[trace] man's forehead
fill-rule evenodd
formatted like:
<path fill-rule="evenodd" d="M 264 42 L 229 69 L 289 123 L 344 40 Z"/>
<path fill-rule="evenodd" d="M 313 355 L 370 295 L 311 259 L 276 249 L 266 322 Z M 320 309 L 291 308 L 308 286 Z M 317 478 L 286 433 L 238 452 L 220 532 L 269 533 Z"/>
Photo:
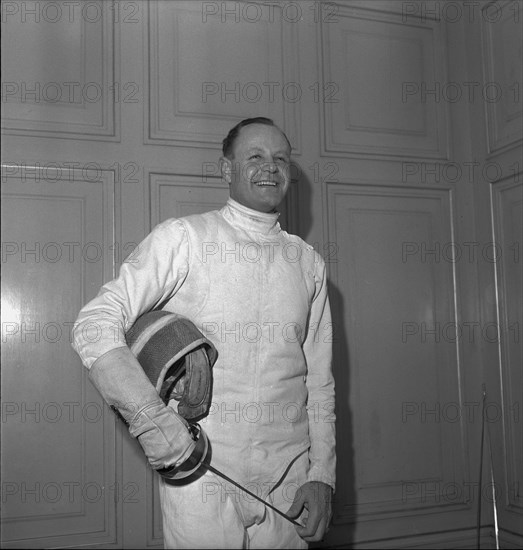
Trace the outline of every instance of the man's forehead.
<path fill-rule="evenodd" d="M 262 145 L 269 145 L 274 146 L 285 151 L 290 151 L 290 147 L 287 139 L 279 127 L 259 124 L 252 124 L 241 129 L 236 140 L 236 146 L 240 146 L 242 148 L 252 148 L 259 147 Z"/>

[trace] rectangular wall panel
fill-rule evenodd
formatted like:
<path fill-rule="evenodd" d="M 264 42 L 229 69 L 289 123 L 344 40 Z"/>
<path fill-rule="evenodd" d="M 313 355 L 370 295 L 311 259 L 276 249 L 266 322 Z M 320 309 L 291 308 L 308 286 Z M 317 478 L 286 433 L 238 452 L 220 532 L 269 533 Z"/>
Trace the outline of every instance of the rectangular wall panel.
<path fill-rule="evenodd" d="M 71 171 L 63 181 L 27 178 L 9 169 L 2 174 L 2 509 L 2 547 L 46 547 L 79 544 L 88 539 L 92 542 L 110 542 L 116 539 L 116 493 L 119 489 L 115 481 L 115 419 L 87 378 L 87 373 L 71 346 L 70 331 L 80 308 L 113 273 L 114 203 L 112 179 L 107 175 L 97 182 L 83 181 L 81 171 Z"/>
<path fill-rule="evenodd" d="M 216 210 L 222 208 L 225 204 L 229 195 L 227 186 L 219 178 L 211 177 L 206 178 L 206 183 L 202 182 L 202 176 L 182 176 L 174 174 L 162 174 L 151 172 L 149 176 L 151 212 L 151 229 L 157 224 L 170 218 L 178 218 L 189 215 L 203 213 L 210 210 Z"/>
<path fill-rule="evenodd" d="M 2 26 L 2 130 L 9 134 L 58 138 L 117 140 L 119 107 L 124 98 L 129 98 L 129 88 L 123 89 L 116 75 L 115 60 L 115 36 L 118 26 L 114 21 L 116 10 L 113 1 L 95 1 L 85 4 L 60 0 L 27 2 L 10 4 L 2 13 L 6 24 Z M 131 88 L 137 84 L 129 83 Z"/>
<path fill-rule="evenodd" d="M 323 82 L 324 142 L 324 155 L 358 155 L 423 157 L 445 159 L 448 155 L 446 103 L 425 92 L 443 84 L 446 78 L 446 65 L 443 53 L 445 35 L 443 26 L 429 19 L 406 18 L 401 15 L 339 4 L 336 24 L 321 24 L 321 42 Z"/>
<path fill-rule="evenodd" d="M 494 435 L 494 446 L 500 449 L 502 463 L 495 464 L 503 467 L 496 469 L 496 481 L 499 492 L 499 503 L 502 528 L 520 534 L 523 519 L 523 432 L 521 428 L 523 391 L 523 272 L 521 254 L 523 231 L 523 185 L 511 179 L 493 185 L 493 214 L 497 259 L 496 263 L 499 325 L 500 372 L 502 393 L 501 399 L 502 407 L 501 422 L 494 423 L 493 427 L 504 427 Z"/>
<path fill-rule="evenodd" d="M 296 83 L 297 53 L 295 43 L 295 26 L 287 24 L 278 5 L 270 7 L 262 4 L 237 2 L 228 6 L 196 2 L 171 2 L 161 1 L 148 3 L 149 28 L 147 61 L 149 65 L 149 102 L 147 143 L 158 143 L 218 148 L 229 129 L 242 119 L 257 116 L 269 116 L 288 131 L 291 141 L 297 143 L 296 118 L 300 88 Z"/>
<path fill-rule="evenodd" d="M 482 35 L 484 80 L 480 89 L 476 89 L 476 101 L 484 101 L 487 112 L 487 121 L 486 133 L 489 153 L 495 153 L 522 143 L 523 136 L 523 119 L 522 98 L 523 76 L 523 26 L 521 22 L 521 4 L 514 2 L 504 2 L 498 3 L 486 2 L 482 9 Z"/>
<path fill-rule="evenodd" d="M 454 264 L 441 258 L 444 245 L 453 241 L 451 193 L 448 189 L 410 189 L 389 187 L 327 184 L 329 242 L 336 246 L 337 258 L 331 265 L 332 281 L 330 292 L 335 321 L 335 368 L 340 424 L 338 459 L 342 469 L 337 493 L 338 505 L 337 523 L 352 522 L 357 516 L 361 533 L 372 537 L 372 528 L 366 521 L 399 519 L 385 531 L 387 537 L 410 533 L 412 516 L 463 509 L 467 506 L 467 497 L 461 490 L 466 473 L 464 433 L 460 387 L 459 339 L 456 335 L 457 312 L 454 297 Z M 432 527 L 437 531 L 445 528 L 434 516 Z"/>

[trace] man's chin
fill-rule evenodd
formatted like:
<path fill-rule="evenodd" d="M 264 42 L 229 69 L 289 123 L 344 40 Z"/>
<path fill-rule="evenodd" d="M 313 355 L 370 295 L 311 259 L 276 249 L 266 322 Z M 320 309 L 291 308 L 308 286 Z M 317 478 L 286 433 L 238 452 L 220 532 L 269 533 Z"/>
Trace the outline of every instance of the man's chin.
<path fill-rule="evenodd" d="M 254 210 L 266 213 L 270 213 L 276 211 L 278 205 L 282 202 L 283 198 L 279 192 L 278 193 L 266 194 L 260 194 L 256 196 L 247 197 L 239 198 L 234 199 L 236 200 L 245 206 Z M 264 195 L 270 195 L 268 196 L 262 196 Z"/>
<path fill-rule="evenodd" d="M 261 211 L 269 213 L 277 210 L 277 208 L 282 201 L 284 197 L 278 196 L 278 198 L 268 198 L 264 200 L 260 200 L 256 201 L 257 207 L 254 209 Z"/>
<path fill-rule="evenodd" d="M 274 213 L 277 209 L 277 207 L 279 203 L 271 202 L 262 202 L 258 201 L 256 202 L 252 202 L 248 205 L 247 206 L 252 209 L 263 213 Z"/>

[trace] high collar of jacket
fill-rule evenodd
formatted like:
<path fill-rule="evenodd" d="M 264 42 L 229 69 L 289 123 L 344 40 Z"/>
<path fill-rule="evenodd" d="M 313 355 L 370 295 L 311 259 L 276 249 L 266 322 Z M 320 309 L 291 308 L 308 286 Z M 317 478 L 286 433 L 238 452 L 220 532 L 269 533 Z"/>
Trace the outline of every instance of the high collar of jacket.
<path fill-rule="evenodd" d="M 223 217 L 234 225 L 250 231 L 254 231 L 265 234 L 272 234 L 280 232 L 280 226 L 278 222 L 279 212 L 269 213 L 260 212 L 245 206 L 239 203 L 230 197 L 222 210 Z"/>

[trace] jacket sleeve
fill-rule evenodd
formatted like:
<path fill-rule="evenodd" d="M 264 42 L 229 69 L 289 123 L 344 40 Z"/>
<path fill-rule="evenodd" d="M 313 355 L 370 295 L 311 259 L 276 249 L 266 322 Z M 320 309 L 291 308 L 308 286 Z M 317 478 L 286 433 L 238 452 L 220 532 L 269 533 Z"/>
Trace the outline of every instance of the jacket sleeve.
<path fill-rule="evenodd" d="M 152 309 L 173 295 L 183 282 L 188 272 L 189 258 L 189 244 L 185 227 L 180 220 L 171 219 L 160 224 L 139 244 L 136 252 L 122 264 L 118 277 L 102 286 L 97 296 L 83 307 L 72 330 L 72 345 L 86 367 L 90 369 L 93 363 L 104 354 L 116 348 L 126 346 L 125 333 L 140 315 Z"/>
<path fill-rule="evenodd" d="M 303 347 L 308 369 L 307 379 L 308 397 L 307 409 L 309 421 L 309 433 L 311 444 L 309 452 L 310 468 L 308 474 L 308 481 L 321 481 L 335 488 L 336 471 L 335 437 L 335 416 L 334 407 L 335 403 L 334 382 L 332 371 L 332 355 L 333 327 L 329 302 L 327 292 L 327 281 L 325 261 L 315 252 L 315 268 L 316 289 L 311 306 L 307 336 Z"/>

